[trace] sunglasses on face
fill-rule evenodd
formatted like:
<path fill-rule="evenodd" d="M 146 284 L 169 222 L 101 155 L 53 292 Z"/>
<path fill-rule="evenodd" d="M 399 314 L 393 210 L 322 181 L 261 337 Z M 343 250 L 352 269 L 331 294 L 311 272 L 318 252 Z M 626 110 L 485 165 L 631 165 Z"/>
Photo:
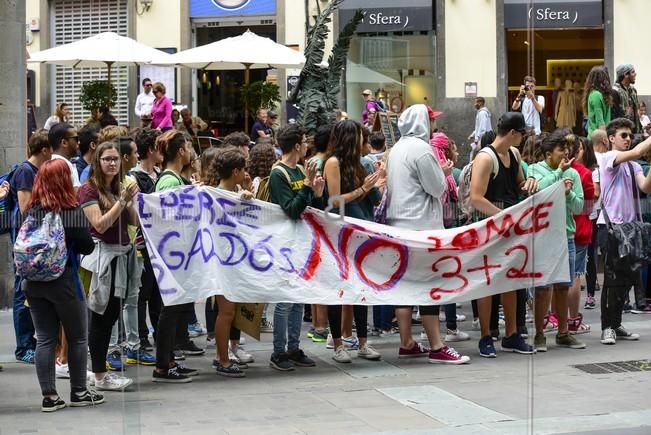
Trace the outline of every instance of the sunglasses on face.
<path fill-rule="evenodd" d="M 633 135 L 632 133 L 622 132 L 619 136 L 623 139 L 627 139 L 629 138 L 633 139 Z"/>

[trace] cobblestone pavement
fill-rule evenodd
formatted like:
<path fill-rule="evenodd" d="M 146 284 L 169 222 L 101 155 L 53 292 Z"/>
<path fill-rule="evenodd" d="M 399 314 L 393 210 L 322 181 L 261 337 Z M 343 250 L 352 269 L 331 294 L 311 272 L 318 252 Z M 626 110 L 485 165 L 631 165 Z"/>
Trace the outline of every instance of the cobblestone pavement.
<path fill-rule="evenodd" d="M 498 359 L 480 359 L 477 349 L 478 332 L 471 331 L 471 321 L 459 323 L 460 328 L 470 333 L 473 340 L 454 344 L 455 348 L 473 358 L 467 366 L 428 365 L 426 360 L 398 360 L 397 355 L 398 337 L 373 338 L 372 343 L 383 355 L 383 361 L 373 362 L 355 358 L 352 364 L 338 365 L 331 360 L 332 351 L 303 337 L 302 345 L 306 352 L 317 359 L 317 367 L 281 373 L 268 367 L 272 334 L 263 334 L 261 343 L 249 338 L 244 348 L 256 357 L 244 379 L 228 379 L 216 376 L 210 366 L 214 347 L 203 357 L 188 358 L 187 363 L 202 372 L 192 383 L 177 385 L 151 383 L 151 368 L 130 366 L 126 373 L 136 381 L 129 391 L 122 393 L 106 393 L 106 403 L 95 408 L 69 408 L 50 414 L 40 412 L 40 395 L 33 366 L 13 362 L 14 337 L 10 312 L 0 312 L 0 360 L 5 367 L 0 376 L 0 434 L 232 434 L 468 434 L 545 434 L 578 433 L 598 435 L 615 434 L 651 434 L 651 371 L 590 374 L 572 366 L 582 364 L 651 359 L 651 316 L 625 314 L 625 326 L 643 335 L 639 342 L 619 342 L 614 347 L 599 344 L 598 309 L 584 313 L 595 331 L 580 337 L 589 345 L 586 350 L 555 349 L 532 357 L 498 352 Z M 65 400 L 69 395 L 69 383 L 58 379 L 59 392 Z M 205 340 L 199 337 L 196 344 L 205 345 Z M 462 311 L 471 314 L 467 303 Z M 201 313 L 204 306 L 197 304 L 197 311 Z"/>

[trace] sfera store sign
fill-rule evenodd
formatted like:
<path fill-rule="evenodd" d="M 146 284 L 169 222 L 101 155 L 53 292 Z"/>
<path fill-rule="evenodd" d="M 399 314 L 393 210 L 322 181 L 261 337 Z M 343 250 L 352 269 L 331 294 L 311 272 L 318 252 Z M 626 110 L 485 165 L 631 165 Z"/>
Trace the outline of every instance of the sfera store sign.
<path fill-rule="evenodd" d="M 384 32 L 415 31 L 428 31 L 433 29 L 433 10 L 431 5 L 426 6 L 385 7 L 381 8 L 377 7 L 360 7 L 364 12 L 364 18 L 357 29 L 357 33 Z M 341 29 L 353 18 L 356 9 L 344 9 L 345 2 L 339 12 L 339 23 Z"/>
<path fill-rule="evenodd" d="M 603 25 L 603 10 L 602 1 L 590 0 L 574 2 L 536 2 L 531 6 L 522 0 L 505 0 L 505 28 L 526 28 L 530 23 L 535 28 L 593 27 Z"/>

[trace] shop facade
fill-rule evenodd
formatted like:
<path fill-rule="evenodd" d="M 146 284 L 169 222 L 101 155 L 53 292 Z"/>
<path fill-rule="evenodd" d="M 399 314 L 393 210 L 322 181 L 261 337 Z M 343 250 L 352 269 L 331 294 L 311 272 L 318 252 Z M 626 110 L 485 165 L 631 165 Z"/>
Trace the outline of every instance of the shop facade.
<path fill-rule="evenodd" d="M 190 0 L 189 17 L 192 36 L 192 47 L 205 45 L 223 39 L 240 35 L 248 29 L 261 36 L 277 41 L 276 17 L 277 13 L 276 0 Z M 220 135 L 244 129 L 244 106 L 239 92 L 244 82 L 244 70 L 242 70 L 206 71 L 198 70 L 192 74 L 192 112 L 199 116 L 218 130 Z M 253 82 L 267 79 L 269 71 L 262 69 L 250 71 L 250 81 Z"/>
<path fill-rule="evenodd" d="M 365 10 L 364 20 L 358 27 L 349 51 L 345 74 L 345 85 L 344 106 L 351 119 L 360 119 L 363 108 L 362 92 L 367 89 L 372 91 L 374 98 L 382 103 L 388 111 L 400 112 L 410 105 L 420 103 L 432 104 L 435 99 L 436 57 L 436 38 L 434 28 L 434 6 L 432 0 L 413 0 L 406 6 L 390 0 L 348 0 L 341 5 L 338 16 L 338 26 L 340 30 L 349 22 L 358 8 Z"/>

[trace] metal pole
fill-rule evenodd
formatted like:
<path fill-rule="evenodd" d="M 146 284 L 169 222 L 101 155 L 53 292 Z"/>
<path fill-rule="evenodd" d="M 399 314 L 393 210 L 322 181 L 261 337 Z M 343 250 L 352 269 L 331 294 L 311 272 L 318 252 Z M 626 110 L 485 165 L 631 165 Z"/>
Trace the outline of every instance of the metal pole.
<path fill-rule="evenodd" d="M 249 99 L 245 100 L 245 133 L 249 134 L 249 109 L 248 100 Z M 250 68 L 251 64 L 244 64 L 245 68 L 245 73 L 244 71 L 245 77 L 245 85 L 249 86 L 250 82 Z"/>

